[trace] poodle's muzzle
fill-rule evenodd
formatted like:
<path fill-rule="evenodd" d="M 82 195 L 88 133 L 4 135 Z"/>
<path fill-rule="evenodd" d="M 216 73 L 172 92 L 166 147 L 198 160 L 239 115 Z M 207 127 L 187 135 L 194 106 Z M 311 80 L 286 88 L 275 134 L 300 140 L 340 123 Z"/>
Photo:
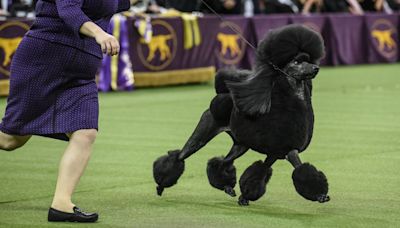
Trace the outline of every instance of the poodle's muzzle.
<path fill-rule="evenodd" d="M 291 77 L 299 81 L 308 80 L 314 79 L 318 73 L 320 69 L 318 65 L 306 62 L 299 63 L 296 61 L 291 61 L 283 70 L 287 76 Z"/>
<path fill-rule="evenodd" d="M 294 76 L 296 79 L 301 80 L 310 80 L 315 78 L 319 71 L 320 67 L 318 65 L 312 64 L 308 64 L 310 65 L 311 69 L 310 68 L 311 73 L 303 75 L 301 76 L 303 77 L 296 78 L 296 76 Z"/>

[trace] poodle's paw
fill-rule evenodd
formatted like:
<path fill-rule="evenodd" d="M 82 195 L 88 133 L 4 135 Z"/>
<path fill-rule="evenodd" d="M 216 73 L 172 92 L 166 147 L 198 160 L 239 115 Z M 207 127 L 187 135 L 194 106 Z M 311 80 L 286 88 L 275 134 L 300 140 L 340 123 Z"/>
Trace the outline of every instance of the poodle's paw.
<path fill-rule="evenodd" d="M 238 204 L 241 206 L 249 206 L 249 200 L 245 199 L 242 195 L 239 197 Z"/>
<path fill-rule="evenodd" d="M 317 201 L 320 203 L 324 203 L 330 201 L 330 197 L 327 195 L 321 195 L 317 197 Z"/>
<path fill-rule="evenodd" d="M 306 199 L 313 201 L 317 201 L 321 203 L 329 202 L 330 198 L 328 195 L 328 182 L 326 176 L 322 172 L 317 170 L 314 166 L 308 163 L 304 163 L 293 171 L 292 177 L 294 185 L 296 190 L 300 195 Z"/>
<path fill-rule="evenodd" d="M 240 178 L 239 184 L 241 190 L 242 198 L 253 201 L 260 199 L 266 192 L 266 187 L 268 182 L 272 175 L 272 168 L 267 166 L 261 161 L 257 161 L 247 168 L 244 172 Z"/>
<path fill-rule="evenodd" d="M 232 187 L 228 186 L 226 186 L 224 190 L 224 192 L 232 197 L 236 197 L 236 193 L 234 189 Z"/>
<path fill-rule="evenodd" d="M 233 197 L 237 195 L 236 194 L 234 190 L 234 188 L 236 184 L 236 169 L 232 163 L 225 163 L 223 157 L 214 157 L 208 161 L 207 168 L 207 174 L 210 185 L 218 189 L 223 191 L 229 195 Z"/>
<path fill-rule="evenodd" d="M 170 187 L 176 184 L 178 180 L 184 171 L 185 166 L 184 161 L 179 160 L 178 157 L 180 153 L 180 150 L 175 150 L 173 151 L 169 151 L 168 154 L 161 157 L 156 160 L 153 164 L 153 176 L 156 183 L 158 184 L 157 189 L 157 195 L 161 196 L 165 188 Z"/>

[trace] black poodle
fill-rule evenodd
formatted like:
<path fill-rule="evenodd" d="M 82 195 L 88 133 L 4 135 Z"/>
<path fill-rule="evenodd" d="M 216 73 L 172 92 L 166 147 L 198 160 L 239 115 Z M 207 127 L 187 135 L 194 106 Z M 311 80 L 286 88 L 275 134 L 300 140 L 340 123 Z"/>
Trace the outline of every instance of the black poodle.
<path fill-rule="evenodd" d="M 233 164 L 235 160 L 251 149 L 267 156 L 266 161 L 257 161 L 245 170 L 239 181 L 241 192 L 239 199 L 239 205 L 248 205 L 250 201 L 256 201 L 265 194 L 267 184 L 272 175 L 272 165 L 279 159 L 287 159 L 294 167 L 292 178 L 296 191 L 306 199 L 323 203 L 329 201 L 327 179 L 324 174 L 309 163 L 302 163 L 298 155 L 308 147 L 312 137 L 314 121 L 313 109 L 311 102 L 312 80 L 317 74 L 319 70 L 319 60 L 324 56 L 324 45 L 321 36 L 312 30 L 300 25 L 289 25 L 270 32 L 265 40 L 261 42 L 257 50 L 256 65 L 254 71 L 226 70 L 218 72 L 215 80 L 216 96 L 211 102 L 210 107 L 203 114 L 195 130 L 184 146 L 182 150 L 172 151 L 156 160 L 153 165 L 154 179 L 158 185 L 157 191 L 160 196 L 164 189 L 176 184 L 184 169 L 184 160 L 199 150 L 218 134 L 222 132 L 228 133 L 233 141 L 233 145 L 229 153 L 224 157 L 216 157 L 209 160 L 207 168 L 207 173 L 211 186 L 224 191 L 231 196 L 236 196 L 234 189 L 236 182 L 236 170 Z"/>

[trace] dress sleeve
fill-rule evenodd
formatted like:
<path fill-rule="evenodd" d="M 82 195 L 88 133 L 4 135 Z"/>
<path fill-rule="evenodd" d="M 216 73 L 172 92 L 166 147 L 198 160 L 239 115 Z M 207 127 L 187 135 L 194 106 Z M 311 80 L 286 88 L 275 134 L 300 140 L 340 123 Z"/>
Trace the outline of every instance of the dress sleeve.
<path fill-rule="evenodd" d="M 118 7 L 117 12 L 121 12 L 129 10 L 131 5 L 130 2 L 130 0 L 118 0 Z"/>
<path fill-rule="evenodd" d="M 83 0 L 56 0 L 56 4 L 58 13 L 60 17 L 69 28 L 73 30 L 73 31 L 76 36 L 80 36 L 80 29 L 82 25 L 86 22 L 91 21 L 88 16 L 84 13 L 83 12 L 81 8 L 83 3 Z"/>

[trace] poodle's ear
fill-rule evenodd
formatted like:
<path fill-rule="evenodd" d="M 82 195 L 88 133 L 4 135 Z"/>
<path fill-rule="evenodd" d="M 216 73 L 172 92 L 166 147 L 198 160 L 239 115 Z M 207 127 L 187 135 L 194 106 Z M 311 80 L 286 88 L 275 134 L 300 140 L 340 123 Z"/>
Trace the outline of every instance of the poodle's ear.
<path fill-rule="evenodd" d="M 253 116 L 261 115 L 269 112 L 271 107 L 271 94 L 273 85 L 272 76 L 267 73 L 263 70 L 258 70 L 255 74 L 244 80 L 239 82 L 227 81 L 226 82 L 232 96 L 234 104 L 239 110 L 241 112 L 245 113 L 246 115 Z"/>

